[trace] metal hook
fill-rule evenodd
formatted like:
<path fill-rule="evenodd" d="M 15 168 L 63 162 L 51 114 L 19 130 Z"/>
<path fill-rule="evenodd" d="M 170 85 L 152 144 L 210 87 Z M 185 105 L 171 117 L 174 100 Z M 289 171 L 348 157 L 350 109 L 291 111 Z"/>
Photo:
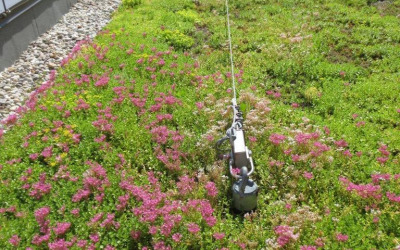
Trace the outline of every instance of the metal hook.
<path fill-rule="evenodd" d="M 249 178 L 248 175 L 248 171 L 247 167 L 243 166 L 240 171 L 241 179 L 240 191 L 240 195 L 241 197 L 244 196 L 245 189 Z"/>

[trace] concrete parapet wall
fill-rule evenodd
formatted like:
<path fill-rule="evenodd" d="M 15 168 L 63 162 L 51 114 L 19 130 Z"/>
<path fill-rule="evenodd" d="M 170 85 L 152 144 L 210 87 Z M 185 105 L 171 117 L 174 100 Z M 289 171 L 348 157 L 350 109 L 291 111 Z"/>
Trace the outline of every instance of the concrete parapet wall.
<path fill-rule="evenodd" d="M 22 52 L 27 49 L 28 45 L 38 37 L 52 27 L 64 14 L 68 12 L 71 6 L 77 2 L 77 0 L 41 0 L 28 9 L 18 17 L 4 25 L 4 27 L 0 28 L 0 71 L 1 71 L 10 66 L 17 60 Z"/>

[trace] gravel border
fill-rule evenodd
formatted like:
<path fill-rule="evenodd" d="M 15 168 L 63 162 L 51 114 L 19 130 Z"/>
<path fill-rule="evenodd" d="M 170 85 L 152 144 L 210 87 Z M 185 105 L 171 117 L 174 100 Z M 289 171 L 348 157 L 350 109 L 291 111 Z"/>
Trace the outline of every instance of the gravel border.
<path fill-rule="evenodd" d="M 62 59 L 65 58 L 77 42 L 89 38 L 94 38 L 99 31 L 110 21 L 111 15 L 120 5 L 121 0 L 79 0 L 50 30 L 43 34 L 33 42 L 29 46 L 21 55 L 17 61 L 11 66 L 0 72 L 0 121 L 12 114 L 19 108 L 34 89 L 49 79 L 49 75 L 50 71 L 58 68 Z"/>

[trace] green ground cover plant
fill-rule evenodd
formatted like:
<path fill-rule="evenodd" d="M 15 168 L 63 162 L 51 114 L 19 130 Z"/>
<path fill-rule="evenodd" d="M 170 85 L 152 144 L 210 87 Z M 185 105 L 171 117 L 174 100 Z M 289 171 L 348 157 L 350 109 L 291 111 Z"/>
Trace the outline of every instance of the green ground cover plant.
<path fill-rule="evenodd" d="M 244 113 L 247 143 L 253 152 L 256 168 L 253 178 L 260 187 L 257 209 L 253 213 L 237 214 L 231 207 L 231 180 L 226 163 L 216 159 L 215 142 L 224 135 L 232 116 L 229 106 L 232 95 L 224 1 L 145 0 L 141 1 L 124 1 L 111 22 L 93 41 L 80 41 L 62 63 L 62 67 L 51 75 L 50 80 L 37 89 L 17 113 L 2 121 L 8 132 L 0 131 L 0 249 L 350 249 L 398 249 L 400 245 L 400 170 L 400 111 L 399 98 L 400 64 L 399 1 L 340 0 L 328 1 L 251 0 L 230 2 L 231 20 L 239 102 Z"/>

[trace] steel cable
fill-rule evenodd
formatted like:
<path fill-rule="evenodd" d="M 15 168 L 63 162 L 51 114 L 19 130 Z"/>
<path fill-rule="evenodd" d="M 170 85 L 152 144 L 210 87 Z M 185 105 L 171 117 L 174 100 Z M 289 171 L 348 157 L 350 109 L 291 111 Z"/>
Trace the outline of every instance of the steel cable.
<path fill-rule="evenodd" d="M 231 72 L 232 83 L 233 93 L 233 97 L 235 104 L 236 102 L 236 89 L 235 80 L 234 69 L 233 54 L 231 36 L 230 26 L 229 11 L 228 0 L 225 1 L 226 7 L 227 19 L 227 23 L 228 37 L 230 54 Z"/>

